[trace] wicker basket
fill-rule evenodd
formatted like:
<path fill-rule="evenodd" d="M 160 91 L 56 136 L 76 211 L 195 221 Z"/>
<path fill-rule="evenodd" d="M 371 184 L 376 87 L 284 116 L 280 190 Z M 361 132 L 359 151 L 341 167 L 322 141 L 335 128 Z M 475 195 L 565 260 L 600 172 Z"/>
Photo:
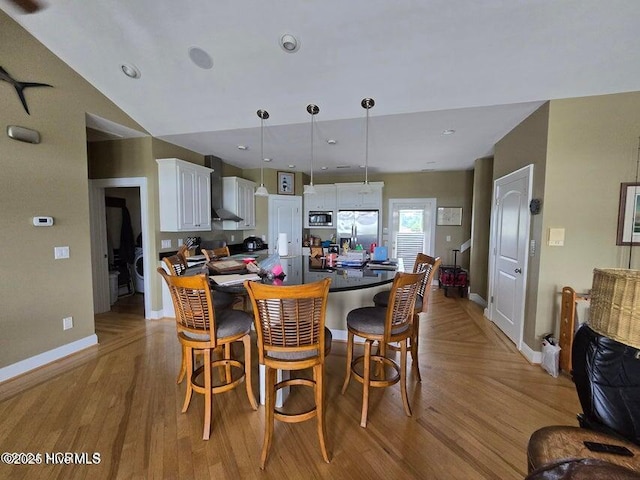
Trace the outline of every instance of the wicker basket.
<path fill-rule="evenodd" d="M 640 349 L 640 271 L 624 269 L 594 269 L 590 304 L 589 321 L 590 327 L 599 333 L 627 345 Z"/>

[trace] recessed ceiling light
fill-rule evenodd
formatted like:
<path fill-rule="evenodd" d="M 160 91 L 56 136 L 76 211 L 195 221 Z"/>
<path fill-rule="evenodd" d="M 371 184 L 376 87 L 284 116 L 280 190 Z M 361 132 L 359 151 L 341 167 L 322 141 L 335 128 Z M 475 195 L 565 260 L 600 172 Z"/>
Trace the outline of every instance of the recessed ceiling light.
<path fill-rule="evenodd" d="M 141 73 L 139 69 L 134 65 L 130 64 L 122 64 L 121 67 L 122 72 L 127 76 L 133 79 L 137 79 L 141 77 Z"/>
<path fill-rule="evenodd" d="M 365 165 L 360 165 L 359 167 L 363 169 L 365 168 Z"/>
<path fill-rule="evenodd" d="M 273 161 L 272 160 L 271 158 L 264 158 L 263 161 L 268 163 L 269 162 Z"/>
<path fill-rule="evenodd" d="M 329 168 L 327 166 L 323 166 L 322 165 L 321 170 L 326 170 Z"/>
<path fill-rule="evenodd" d="M 442 132 L 442 135 L 451 135 L 455 133 L 456 131 L 453 129 L 447 129 Z"/>
<path fill-rule="evenodd" d="M 330 145 L 334 145 L 338 142 L 334 139 L 328 139 L 327 142 Z"/>
<path fill-rule="evenodd" d="M 211 69 L 213 66 L 213 61 L 209 53 L 198 47 L 190 47 L 188 51 L 189 56 L 193 63 L 197 66 L 203 69 Z"/>
<path fill-rule="evenodd" d="M 239 145 L 236 147 L 240 150 L 248 150 L 248 147 L 245 145 Z"/>
<path fill-rule="evenodd" d="M 289 164 L 288 167 L 289 168 L 294 169 L 292 168 L 296 168 L 296 166 L 292 164 Z"/>
<path fill-rule="evenodd" d="M 280 39 L 280 45 L 286 53 L 292 53 L 296 52 L 299 48 L 299 43 L 296 37 L 290 34 L 284 34 Z"/>

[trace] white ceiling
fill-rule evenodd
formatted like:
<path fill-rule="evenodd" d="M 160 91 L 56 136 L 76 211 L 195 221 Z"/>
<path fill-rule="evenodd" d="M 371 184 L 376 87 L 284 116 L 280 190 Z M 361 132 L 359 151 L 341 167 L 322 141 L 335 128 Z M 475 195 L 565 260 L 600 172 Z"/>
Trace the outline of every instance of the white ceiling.
<path fill-rule="evenodd" d="M 49 0 L 46 8 L 32 15 L 21 14 L 8 0 L 0 0 L 1 8 L 156 137 L 204 154 L 214 154 L 234 165 L 245 168 L 260 166 L 260 120 L 255 112 L 262 107 L 271 114 L 265 125 L 264 156 L 273 158 L 270 168 L 310 171 L 310 118 L 305 105 L 315 102 L 320 108 L 315 129 L 314 166 L 317 175 L 322 165 L 335 172 L 338 165 L 352 166 L 339 172 L 358 172 L 365 161 L 365 110 L 359 105 L 363 97 L 373 97 L 377 104 L 370 110 L 369 139 L 369 167 L 371 172 L 471 169 L 475 159 L 492 154 L 494 144 L 546 100 L 640 90 L 640 0 L 302 0 L 296 1 L 224 0 Z M 200 69 L 189 58 L 188 49 L 195 46 L 207 51 L 213 59 L 213 69 Z M 300 43 L 297 53 L 286 53 L 278 43 L 284 33 L 295 34 Z M 142 74 L 136 81 L 123 75 L 120 64 L 135 64 Z M 454 135 L 441 135 L 445 129 L 455 129 Z"/>

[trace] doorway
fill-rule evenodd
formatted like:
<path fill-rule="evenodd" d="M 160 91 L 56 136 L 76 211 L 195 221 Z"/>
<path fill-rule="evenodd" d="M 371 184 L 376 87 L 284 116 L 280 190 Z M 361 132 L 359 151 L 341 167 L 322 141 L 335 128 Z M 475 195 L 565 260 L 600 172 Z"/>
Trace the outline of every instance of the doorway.
<path fill-rule="evenodd" d="M 434 257 L 436 208 L 436 198 L 414 198 L 412 199 L 389 199 L 389 207 L 390 257 L 402 259 L 406 271 L 411 271 L 418 253 L 424 253 Z"/>
<path fill-rule="evenodd" d="M 93 286 L 94 302 L 94 314 L 102 313 L 111 310 L 109 275 L 109 249 L 107 239 L 105 199 L 105 192 L 107 188 L 139 187 L 141 238 L 142 254 L 149 244 L 147 180 L 144 176 L 127 178 L 95 179 L 90 181 L 90 206 Z M 142 284 L 144 292 L 150 292 L 151 262 L 147 261 L 142 263 L 143 280 Z M 144 294 L 144 318 L 151 318 L 151 294 Z"/>
<path fill-rule="evenodd" d="M 268 240 L 270 253 L 277 253 L 277 244 L 280 233 L 286 233 L 288 242 L 288 256 L 298 255 L 302 255 L 302 197 L 298 196 L 278 195 L 269 195 L 268 202 Z"/>
<path fill-rule="evenodd" d="M 529 165 L 494 181 L 494 202 L 492 216 L 492 243 L 490 251 L 494 253 L 491 258 L 490 298 L 489 317 L 516 345 L 519 351 L 522 347 L 525 295 L 528 260 L 527 256 L 530 227 L 530 219 L 528 207 L 530 201 L 533 177 L 533 165 Z"/>

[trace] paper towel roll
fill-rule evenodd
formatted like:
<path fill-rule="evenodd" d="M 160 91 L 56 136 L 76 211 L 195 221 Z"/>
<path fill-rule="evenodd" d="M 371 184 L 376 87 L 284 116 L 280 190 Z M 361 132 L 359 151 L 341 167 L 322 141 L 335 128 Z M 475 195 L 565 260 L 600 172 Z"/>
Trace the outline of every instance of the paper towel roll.
<path fill-rule="evenodd" d="M 278 240 L 278 254 L 281 256 L 287 256 L 288 254 L 288 245 L 287 234 L 285 233 L 279 233 Z"/>

